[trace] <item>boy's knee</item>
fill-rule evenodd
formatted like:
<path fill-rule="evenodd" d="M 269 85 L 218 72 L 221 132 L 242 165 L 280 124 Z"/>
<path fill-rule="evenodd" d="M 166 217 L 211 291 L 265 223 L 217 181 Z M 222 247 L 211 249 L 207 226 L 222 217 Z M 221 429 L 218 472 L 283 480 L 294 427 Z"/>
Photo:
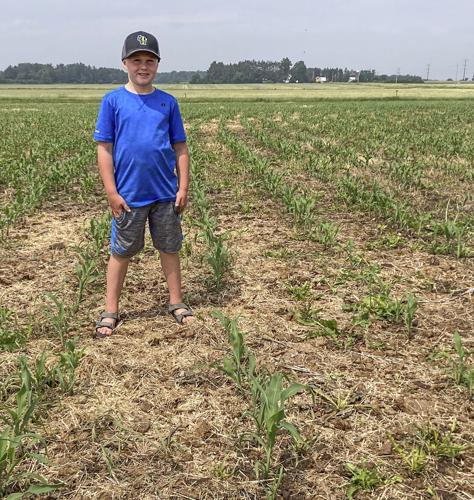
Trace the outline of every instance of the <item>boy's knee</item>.
<path fill-rule="evenodd" d="M 120 264 L 128 262 L 130 259 L 130 257 L 120 255 L 112 253 L 110 253 L 110 258 L 120 263 Z"/>
<path fill-rule="evenodd" d="M 181 249 L 182 245 L 182 240 L 178 240 L 180 241 L 175 241 L 169 242 L 171 241 L 163 242 L 153 242 L 155 249 L 159 251 L 160 253 L 169 254 L 178 254 Z"/>

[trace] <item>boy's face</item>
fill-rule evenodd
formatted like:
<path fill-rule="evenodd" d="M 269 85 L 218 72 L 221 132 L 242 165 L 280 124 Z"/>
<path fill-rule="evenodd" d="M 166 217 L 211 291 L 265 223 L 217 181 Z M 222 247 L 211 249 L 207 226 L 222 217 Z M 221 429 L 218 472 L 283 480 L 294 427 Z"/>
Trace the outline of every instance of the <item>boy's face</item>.
<path fill-rule="evenodd" d="M 159 61 L 153 54 L 145 51 L 141 52 L 136 52 L 122 62 L 127 72 L 130 80 L 135 86 L 146 89 L 150 87 L 156 75 Z"/>

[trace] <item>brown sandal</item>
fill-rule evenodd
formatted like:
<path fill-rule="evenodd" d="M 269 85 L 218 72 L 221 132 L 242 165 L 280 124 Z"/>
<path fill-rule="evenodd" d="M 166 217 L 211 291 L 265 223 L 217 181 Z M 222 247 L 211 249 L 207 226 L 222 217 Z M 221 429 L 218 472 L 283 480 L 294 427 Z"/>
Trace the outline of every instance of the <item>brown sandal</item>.
<path fill-rule="evenodd" d="M 118 312 L 116 313 L 108 312 L 104 311 L 100 313 L 100 318 L 95 327 L 95 339 L 102 339 L 110 336 L 113 332 L 119 325 L 119 316 Z M 108 334 L 98 332 L 99 329 L 104 327 L 110 329 L 110 333 Z M 103 320 L 108 318 L 116 321 L 114 326 L 109 322 Z"/>
<path fill-rule="evenodd" d="M 183 319 L 186 317 L 192 317 L 194 316 L 192 310 L 187 304 L 182 303 L 179 303 L 175 304 L 169 304 L 168 308 L 168 312 L 173 316 L 178 324 L 183 324 Z M 175 311 L 179 309 L 185 309 L 185 311 L 181 313 L 176 313 Z"/>

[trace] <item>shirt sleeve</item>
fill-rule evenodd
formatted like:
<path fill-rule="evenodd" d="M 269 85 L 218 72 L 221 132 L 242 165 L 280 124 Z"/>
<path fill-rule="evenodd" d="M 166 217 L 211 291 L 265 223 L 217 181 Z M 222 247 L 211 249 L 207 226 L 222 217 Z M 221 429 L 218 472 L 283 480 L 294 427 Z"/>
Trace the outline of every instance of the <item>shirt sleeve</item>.
<path fill-rule="evenodd" d="M 106 142 L 115 142 L 115 115 L 113 106 L 110 102 L 109 96 L 104 96 L 99 111 L 95 131 L 93 137 L 95 141 Z"/>
<path fill-rule="evenodd" d="M 176 100 L 174 100 L 171 107 L 169 128 L 170 144 L 172 145 L 179 142 L 186 142 L 186 135 L 181 115 L 178 104 Z"/>

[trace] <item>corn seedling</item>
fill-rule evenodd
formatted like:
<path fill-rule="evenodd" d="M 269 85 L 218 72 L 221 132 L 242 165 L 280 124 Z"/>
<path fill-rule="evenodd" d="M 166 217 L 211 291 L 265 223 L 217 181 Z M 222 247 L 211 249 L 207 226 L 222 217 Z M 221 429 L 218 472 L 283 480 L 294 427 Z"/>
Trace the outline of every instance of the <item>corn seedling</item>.
<path fill-rule="evenodd" d="M 312 388 L 313 394 L 317 395 L 332 407 L 332 409 L 339 413 L 345 411 L 354 404 L 355 400 L 354 393 L 354 388 L 347 391 L 339 391 L 334 394 L 329 394 L 318 388 Z"/>
<path fill-rule="evenodd" d="M 321 221 L 314 229 L 312 233 L 312 238 L 313 238 L 320 243 L 327 249 L 334 247 L 337 243 L 337 238 L 340 228 L 340 226 L 334 223 Z"/>
<path fill-rule="evenodd" d="M 208 263 L 213 271 L 213 282 L 216 289 L 219 290 L 222 288 L 224 279 L 231 266 L 232 261 L 231 254 L 224 244 L 224 237 L 221 235 L 214 237 L 214 241 L 208 246 L 208 250 L 206 258 L 207 263 Z"/>
<path fill-rule="evenodd" d="M 438 428 L 431 424 L 425 426 L 418 429 L 417 437 L 426 453 L 439 459 L 446 458 L 453 460 L 461 454 L 466 448 L 466 446 L 454 442 L 454 433 L 456 429 L 456 421 L 453 420 L 449 430 L 447 432 L 443 432 Z"/>
<path fill-rule="evenodd" d="M 60 340 L 62 345 L 65 346 L 65 338 L 69 329 L 69 318 L 71 314 L 67 305 L 58 297 L 52 294 L 48 294 L 48 298 L 54 303 L 55 310 L 51 307 L 47 306 L 44 310 L 50 326 L 55 334 Z"/>
<path fill-rule="evenodd" d="M 26 328 L 20 329 L 14 320 L 12 312 L 8 309 L 0 305 L 0 351 L 7 351 L 12 352 L 21 349 L 31 334 L 31 324 Z"/>
<path fill-rule="evenodd" d="M 412 445 L 405 443 L 398 443 L 391 435 L 387 435 L 394 449 L 400 457 L 405 465 L 413 474 L 417 474 L 423 471 L 427 464 L 429 457 L 423 446 L 414 444 Z"/>
<path fill-rule="evenodd" d="M 71 339 L 66 341 L 66 350 L 58 354 L 58 362 L 54 369 L 54 375 L 61 389 L 65 393 L 72 394 L 75 383 L 76 373 L 76 368 L 78 367 L 79 363 L 84 356 L 84 350 L 78 350 L 76 345 L 77 339 Z"/>
<path fill-rule="evenodd" d="M 353 499 L 359 491 L 372 491 L 386 482 L 376 466 L 370 467 L 370 468 L 365 464 L 358 465 L 347 463 L 346 468 L 351 475 L 349 479 L 349 483 L 346 491 L 348 499 Z"/>
<path fill-rule="evenodd" d="M 272 469 L 272 457 L 276 442 L 277 434 L 282 430 L 288 431 L 294 442 L 300 444 L 302 439 L 296 427 L 286 419 L 285 408 L 287 401 L 297 394 L 307 389 L 305 385 L 294 383 L 284 384 L 285 377 L 281 372 L 272 375 L 258 372 L 255 357 L 245 346 L 243 336 L 238 328 L 236 319 L 232 320 L 218 312 L 214 314 L 221 321 L 227 333 L 232 349 L 232 357 L 227 357 L 220 369 L 227 373 L 241 390 L 245 387 L 249 387 L 252 398 L 252 408 L 244 414 L 251 417 L 256 426 L 256 431 L 243 435 L 257 442 L 261 447 L 265 457 L 262 464 L 259 460 L 255 464 L 255 471 L 257 479 L 261 477 L 268 479 Z M 280 466 L 268 490 L 268 498 L 275 498 L 283 477 L 283 467 Z"/>
<path fill-rule="evenodd" d="M 413 327 L 414 318 L 418 305 L 415 295 L 410 294 L 407 298 L 406 303 L 404 315 L 404 319 L 409 335 L 411 334 Z"/>
<path fill-rule="evenodd" d="M 308 281 L 301 284 L 292 285 L 287 283 L 286 287 L 292 296 L 295 301 L 301 302 L 309 300 L 311 293 L 311 283 Z"/>
<path fill-rule="evenodd" d="M 111 216 L 109 211 L 106 211 L 101 217 L 97 218 L 91 218 L 89 225 L 89 234 L 93 244 L 95 254 L 99 255 L 104 248 L 105 243 L 109 235 L 110 227 Z"/>
<path fill-rule="evenodd" d="M 75 272 L 78 283 L 78 287 L 76 299 L 73 310 L 76 313 L 82 301 L 87 287 L 97 280 L 98 273 L 96 260 L 84 250 L 79 250 L 78 258 L 78 262 L 75 267 Z"/>
<path fill-rule="evenodd" d="M 296 314 L 296 321 L 300 324 L 306 326 L 312 326 L 318 324 L 320 309 L 314 309 L 312 306 L 312 302 L 313 301 L 309 300 L 304 303 L 300 309 Z"/>
<path fill-rule="evenodd" d="M 454 359 L 452 363 L 453 375 L 456 384 L 466 387 L 470 394 L 473 391 L 474 385 L 474 366 L 468 363 L 468 360 L 471 353 L 466 351 L 462 344 L 460 333 L 456 331 L 454 334 L 455 349 L 458 357 Z"/>
<path fill-rule="evenodd" d="M 40 436 L 30 431 L 29 426 L 38 403 L 38 400 L 32 389 L 32 376 L 25 358 L 20 357 L 20 387 L 16 395 L 14 408 L 5 408 L 6 415 L 0 413 L 0 417 L 4 423 L 4 427 L 0 434 L 0 496 L 10 495 L 6 498 L 22 498 L 24 494 L 38 494 L 50 492 L 57 488 L 57 485 L 48 484 L 40 475 L 27 471 L 16 472 L 23 462 L 27 460 L 39 463 L 45 463 L 44 454 L 30 452 L 30 447 L 42 440 Z M 26 482 L 31 483 L 25 492 L 14 492 L 13 487 L 20 482 Z M 32 480 L 35 484 L 31 484 Z"/>
<path fill-rule="evenodd" d="M 257 432 L 251 434 L 261 446 L 265 455 L 265 462 L 256 464 L 256 470 L 262 470 L 264 478 L 267 478 L 271 469 L 271 461 L 278 431 L 284 429 L 289 432 L 295 443 L 301 442 L 301 437 L 297 428 L 286 419 L 285 410 L 285 405 L 286 401 L 298 393 L 306 390 L 308 388 L 302 384 L 292 383 L 285 389 L 283 385 L 284 375 L 277 373 L 272 375 L 260 374 L 256 373 L 255 358 L 249 355 L 248 372 L 249 382 L 254 404 L 253 409 L 250 414 L 255 422 L 257 428 Z"/>
<path fill-rule="evenodd" d="M 230 319 L 225 316 L 219 311 L 215 311 L 214 316 L 220 320 L 227 334 L 229 342 L 231 346 L 232 353 L 232 357 L 225 357 L 222 361 L 222 365 L 218 365 L 218 368 L 228 375 L 236 384 L 240 390 L 242 387 L 242 361 L 247 353 L 243 336 L 237 325 L 237 319 Z"/>
<path fill-rule="evenodd" d="M 315 321 L 317 328 L 309 333 L 306 338 L 328 337 L 337 342 L 339 336 L 341 335 L 341 331 L 338 328 L 337 321 L 333 319 L 326 320 L 324 319 L 319 319 Z"/>

